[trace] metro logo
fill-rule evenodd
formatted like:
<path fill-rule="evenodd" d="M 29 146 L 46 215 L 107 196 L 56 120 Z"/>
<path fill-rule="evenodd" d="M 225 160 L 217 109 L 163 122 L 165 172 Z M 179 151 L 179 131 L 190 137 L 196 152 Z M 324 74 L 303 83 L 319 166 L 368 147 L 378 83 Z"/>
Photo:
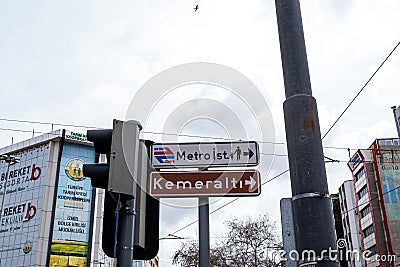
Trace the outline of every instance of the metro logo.
<path fill-rule="evenodd" d="M 163 147 L 154 147 L 154 156 L 158 161 L 160 163 L 173 163 L 174 161 L 174 154 L 170 149 L 170 148 L 165 146 Z"/>

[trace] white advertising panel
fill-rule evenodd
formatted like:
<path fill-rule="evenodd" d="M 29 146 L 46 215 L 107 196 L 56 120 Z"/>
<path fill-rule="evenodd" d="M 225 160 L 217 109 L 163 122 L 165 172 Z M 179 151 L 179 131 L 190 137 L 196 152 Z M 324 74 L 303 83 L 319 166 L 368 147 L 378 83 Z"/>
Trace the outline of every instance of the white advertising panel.
<path fill-rule="evenodd" d="M 91 146 L 66 142 L 63 146 L 59 173 L 59 177 L 57 190 L 52 242 L 51 247 L 50 266 L 75 266 L 82 267 L 87 266 L 89 238 L 91 226 L 92 188 L 90 179 L 83 176 L 82 169 L 84 163 L 93 163 L 95 157 L 94 148 Z"/>
<path fill-rule="evenodd" d="M 26 149 L 12 155 L 19 157 L 21 162 L 11 165 L 4 161 L 0 161 L 0 201 L 3 205 L 0 216 L 0 266 L 34 266 L 38 250 L 39 229 L 41 220 L 41 212 L 43 204 L 44 185 L 49 159 L 49 148 L 50 144 L 48 143 Z"/>

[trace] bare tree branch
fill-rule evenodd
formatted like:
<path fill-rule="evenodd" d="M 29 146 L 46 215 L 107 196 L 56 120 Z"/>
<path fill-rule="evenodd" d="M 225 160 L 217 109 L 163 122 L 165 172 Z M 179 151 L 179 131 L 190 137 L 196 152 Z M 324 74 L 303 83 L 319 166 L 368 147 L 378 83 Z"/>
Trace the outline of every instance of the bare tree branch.
<path fill-rule="evenodd" d="M 276 228 L 275 223 L 271 221 L 266 213 L 264 213 L 255 218 L 247 217 L 241 220 L 237 218 L 233 218 L 225 222 L 228 230 L 227 238 L 221 241 L 217 241 L 211 248 L 210 255 L 210 265 L 214 267 L 250 267 L 254 266 L 265 267 L 270 267 L 275 266 L 273 255 L 280 247 L 280 242 L 276 233 Z M 198 266 L 198 241 L 189 241 L 181 244 L 180 248 L 174 253 L 173 260 L 173 264 L 187 267 L 192 266 Z"/>

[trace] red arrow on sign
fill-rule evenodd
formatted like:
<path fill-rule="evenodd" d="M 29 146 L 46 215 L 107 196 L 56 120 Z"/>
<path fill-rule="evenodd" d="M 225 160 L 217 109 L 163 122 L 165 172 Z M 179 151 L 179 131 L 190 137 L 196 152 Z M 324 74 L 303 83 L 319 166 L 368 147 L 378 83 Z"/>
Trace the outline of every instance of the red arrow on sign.
<path fill-rule="evenodd" d="M 150 194 L 154 197 L 186 197 L 209 196 L 257 196 L 261 193 L 260 182 L 260 173 L 256 170 L 248 170 L 244 171 L 209 171 L 187 172 L 152 172 L 150 176 Z"/>

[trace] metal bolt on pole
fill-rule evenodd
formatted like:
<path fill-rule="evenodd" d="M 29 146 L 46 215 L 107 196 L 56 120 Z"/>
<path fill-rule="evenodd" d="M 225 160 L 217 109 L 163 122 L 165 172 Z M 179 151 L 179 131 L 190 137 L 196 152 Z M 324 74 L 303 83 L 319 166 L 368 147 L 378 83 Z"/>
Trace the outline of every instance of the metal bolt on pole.
<path fill-rule="evenodd" d="M 339 262 L 335 259 L 336 239 L 331 201 L 329 196 L 319 123 L 316 101 L 312 96 L 311 85 L 303 30 L 300 6 L 299 0 L 275 0 L 282 63 L 286 98 L 284 105 L 285 124 L 292 193 L 292 208 L 297 252 L 301 255 L 303 251 L 314 251 L 316 257 L 301 258 L 298 265 L 339 266 Z M 330 253 L 321 253 L 325 250 Z"/>

